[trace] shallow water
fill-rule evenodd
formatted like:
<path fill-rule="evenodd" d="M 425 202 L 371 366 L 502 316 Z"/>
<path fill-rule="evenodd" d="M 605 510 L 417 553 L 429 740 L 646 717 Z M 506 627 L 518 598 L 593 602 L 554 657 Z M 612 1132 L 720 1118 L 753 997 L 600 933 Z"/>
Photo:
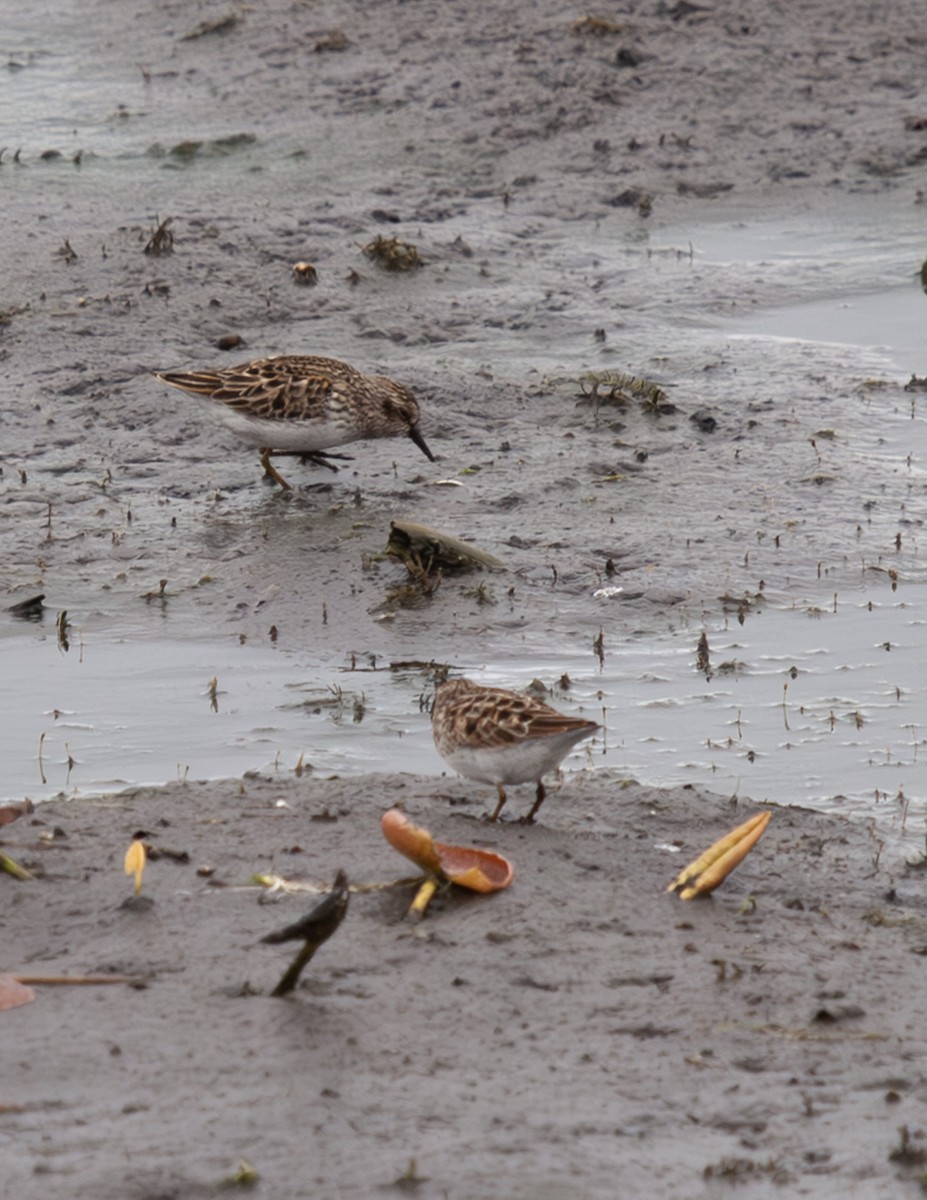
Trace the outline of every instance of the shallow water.
<path fill-rule="evenodd" d="M 722 222 L 690 232 L 694 263 L 714 263 L 743 284 L 743 291 L 734 306 L 734 320 L 725 322 L 727 328 L 746 337 L 775 337 L 875 352 L 900 371 L 923 375 L 927 367 L 927 298 L 917 276 L 923 248 L 921 222 L 905 209 L 886 210 L 882 202 L 864 201 L 849 207 L 842 203 L 829 214 L 807 213 L 797 216 Z M 660 240 L 684 239 L 687 230 L 665 230 Z M 786 303 L 779 300 L 784 291 L 793 293 Z"/>
<path fill-rule="evenodd" d="M 554 690 L 554 703 L 604 722 L 604 734 L 569 758 L 567 771 L 606 764 L 647 782 L 707 784 L 717 791 L 785 804 L 796 803 L 878 817 L 897 831 L 906 817 L 924 814 L 925 688 L 922 664 L 924 579 L 892 592 L 886 584 L 844 595 L 828 610 L 760 608 L 743 623 L 708 629 L 713 674 L 708 679 L 695 668 L 695 646 L 702 627 L 694 623 L 662 637 L 606 638 L 601 667 L 592 655 L 523 644 L 520 653 L 484 663 L 478 677 L 490 684 L 525 687 L 538 673 Z M 0 641 L 1 669 L 22 679 L 18 705 L 8 718 L 4 795 L 33 797 L 116 789 L 127 784 L 240 775 L 252 768 L 291 775 L 295 767 L 338 775 L 386 769 L 436 775 L 444 769 L 431 743 L 427 714 L 420 703 L 428 685 L 419 670 L 388 668 L 387 664 L 320 662 L 316 651 L 297 653 L 239 644 L 237 639 L 164 639 L 152 624 L 147 628 L 72 632 L 70 651 L 62 653 L 52 633 L 25 632 Z M 574 683 L 565 692 L 555 686 L 564 671 Z M 620 607 L 620 595 L 602 603 Z M 216 678 L 215 708 L 209 689 Z"/>
<path fill-rule="evenodd" d="M 848 299 L 834 297 L 776 308 L 743 320 L 751 331 L 743 336 L 764 336 L 850 347 L 869 346 L 897 368 L 921 376 L 927 360 L 923 348 L 927 340 L 927 298 L 920 297 L 909 284 L 881 291 L 861 294 Z"/>

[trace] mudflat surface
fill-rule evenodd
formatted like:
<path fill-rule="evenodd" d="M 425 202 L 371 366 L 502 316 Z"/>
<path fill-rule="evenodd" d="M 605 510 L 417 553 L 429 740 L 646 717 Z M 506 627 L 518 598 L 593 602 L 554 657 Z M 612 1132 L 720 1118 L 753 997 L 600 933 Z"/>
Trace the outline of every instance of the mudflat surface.
<path fill-rule="evenodd" d="M 878 1195 L 920 1177 L 923 1038 L 918 1019 L 925 930 L 922 875 L 888 876 L 867 828 L 808 812 L 780 809 L 757 848 L 712 900 L 684 903 L 662 890 L 678 869 L 755 808 L 689 789 L 661 793 L 598 770 L 582 774 L 546 802 L 543 824 L 488 826 L 466 786 L 398 776 L 285 784 L 260 780 L 146 790 L 94 802 L 48 803 L 13 827 L 20 861 L 39 865 L 43 876 L 32 884 L 4 883 L 4 961 L 29 974 L 121 972 L 149 978 L 148 987 L 40 988 L 36 1002 L 5 1014 L 4 1171 L 11 1191 L 27 1195 L 213 1196 L 243 1158 L 260 1174 L 257 1194 L 363 1196 L 407 1190 L 421 1196 L 721 1195 L 734 1184 L 749 1195 Z M 292 999 L 269 997 L 295 947 L 260 945 L 259 938 L 309 910 L 317 899 L 300 894 L 261 904 L 259 888 L 234 889 L 260 870 L 325 884 L 343 864 L 357 885 L 396 880 L 411 872 L 378 833 L 380 812 L 397 801 L 441 839 L 493 849 L 509 857 L 518 873 L 511 889 L 493 896 L 439 895 L 422 925 L 404 923 L 411 887 L 354 894 L 342 928 L 317 954 Z M 140 832 L 159 850 L 189 854 L 188 863 L 161 856 L 147 868 L 142 909 L 122 902 L 132 889 L 119 875 L 123 848 Z M 892 1160 L 906 1122 L 915 1141 L 908 1157 Z M 41 851 L 34 839 L 56 826 L 65 835 Z"/>
<path fill-rule="evenodd" d="M 469 665 L 533 655 L 548 678 L 552 648 L 589 647 L 590 670 L 573 695 L 595 696 L 594 645 L 673 626 L 801 596 L 825 606 L 870 569 L 888 588 L 915 556 L 922 486 L 904 459 L 916 406 L 897 379 L 875 379 L 836 349 L 759 348 L 706 335 L 706 322 L 798 295 L 795 267 L 763 278 L 693 269 L 684 243 L 656 254 L 659 230 L 748 213 L 860 222 L 916 211 L 926 142 L 919 4 L 635 5 L 596 14 L 549 5 L 266 5 L 258 10 L 100 3 L 52 20 L 13 52 L 15 86 L 93 59 L 98 94 L 80 92 L 73 135 L 51 147 L 35 137 L 0 161 L 8 217 L 3 223 L 3 583 L 10 604 L 38 590 L 89 628 L 126 621 L 166 578 L 165 630 L 184 636 L 217 629 L 319 649 L 320 665 L 370 652 L 382 660 Z M 533 826 L 483 824 L 484 788 L 394 773 L 338 780 L 292 774 L 170 786 L 47 806 L 4 830 L 5 849 L 39 875 L 29 884 L 0 879 L 1 970 L 34 974 L 142 974 L 147 987 L 41 988 L 36 1002 L 4 1014 L 0 1144 L 10 1194 L 175 1197 L 218 1194 L 243 1158 L 259 1173 L 253 1195 L 323 1197 L 615 1197 L 918 1195 L 925 1166 L 923 1040 L 918 1004 L 926 943 L 921 880 L 865 825 L 796 809 L 776 812 L 764 840 L 712 900 L 685 905 L 662 891 L 680 866 L 755 808 L 691 789 L 650 790 L 602 768 L 568 776 Z M 284 498 L 259 480 L 256 460 L 184 398 L 158 389 L 150 369 L 222 361 L 218 337 L 241 335 L 235 359 L 287 351 L 331 354 L 402 379 L 418 392 L 437 471 L 410 444 L 367 445 L 337 477 L 292 464 L 296 492 Z M 362 892 L 289 1001 L 269 997 L 287 954 L 258 940 L 311 905 L 303 896 L 265 905 L 244 885 L 256 869 L 329 882 L 340 866 L 359 884 L 407 873 L 378 832 L 379 813 L 398 801 L 442 840 L 480 843 L 510 856 L 518 874 L 510 890 L 488 898 L 443 895 L 418 929 L 403 923 L 407 892 Z M 404 596 L 402 568 L 376 560 L 393 516 L 429 521 L 506 559 L 510 575 L 444 583 L 429 599 Z M 656 413 L 641 394 L 593 406 L 581 376 L 607 368 L 661 380 L 675 409 Z M 137 832 L 190 860 L 150 863 L 143 906 L 124 906 L 123 851 Z M 358 247 L 392 232 L 418 245 L 427 265 L 408 277 L 383 274 Z M 174 217 L 173 254 L 144 254 L 157 218 Z M 590 596 L 615 570 L 625 594 L 608 618 Z M 319 267 L 317 288 L 297 287 L 289 269 L 306 258 Z"/>

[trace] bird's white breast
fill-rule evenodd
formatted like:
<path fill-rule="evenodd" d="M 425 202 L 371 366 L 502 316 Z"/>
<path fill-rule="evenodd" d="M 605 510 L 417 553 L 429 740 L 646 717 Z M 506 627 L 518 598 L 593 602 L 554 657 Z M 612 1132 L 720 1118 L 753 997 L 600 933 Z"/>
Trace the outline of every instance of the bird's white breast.
<path fill-rule="evenodd" d="M 278 419 L 259 418 L 225 405 L 213 405 L 213 409 L 233 433 L 242 440 L 257 447 L 310 453 L 345 444 L 357 440 L 363 436 L 362 431 L 347 424 L 322 417 L 310 420 Z"/>
<path fill-rule="evenodd" d="M 487 783 L 513 784 L 536 781 L 556 767 L 569 751 L 577 738 L 564 739 L 563 735 L 530 739 L 496 748 L 458 746 L 451 749 L 443 748 L 442 753 L 448 763 L 465 778 Z"/>

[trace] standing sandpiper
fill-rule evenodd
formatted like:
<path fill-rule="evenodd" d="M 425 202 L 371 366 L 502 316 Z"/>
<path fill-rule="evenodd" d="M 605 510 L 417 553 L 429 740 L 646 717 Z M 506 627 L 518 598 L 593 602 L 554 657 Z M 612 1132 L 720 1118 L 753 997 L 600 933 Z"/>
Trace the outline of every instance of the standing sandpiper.
<path fill-rule="evenodd" d="M 595 733 L 599 726 L 593 721 L 569 716 L 526 694 L 479 685 L 465 678 L 444 682 L 437 688 L 432 715 L 433 734 L 436 747 L 443 758 L 464 777 L 497 786 L 499 801 L 491 820 L 498 819 L 507 798 L 503 785 L 536 781 L 537 789 L 535 803 L 523 822 L 531 824 L 546 796 L 542 777 L 557 767 L 574 745 Z"/>
<path fill-rule="evenodd" d="M 410 391 L 386 377 L 365 375 L 340 360 L 311 356 L 281 356 L 255 360 L 226 368 L 185 371 L 156 372 L 156 377 L 165 383 L 214 402 L 219 415 L 239 438 L 259 448 L 264 472 L 284 488 L 291 489 L 269 460 L 274 455 L 302 456 L 336 470 L 325 450 L 355 441 L 407 435 L 431 461 L 435 460 L 419 429 L 419 407 Z"/>

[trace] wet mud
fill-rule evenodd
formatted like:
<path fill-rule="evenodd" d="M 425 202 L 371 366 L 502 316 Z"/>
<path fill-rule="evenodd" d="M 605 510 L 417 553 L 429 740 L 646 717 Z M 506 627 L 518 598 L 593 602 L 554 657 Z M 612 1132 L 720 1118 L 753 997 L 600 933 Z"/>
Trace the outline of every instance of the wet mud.
<path fill-rule="evenodd" d="M 749 1195 L 865 1195 L 919 1184 L 923 1090 L 918 1014 L 925 927 L 921 872 L 888 873 L 868 827 L 800 810 L 777 810 L 763 839 L 713 899 L 685 903 L 663 891 L 677 869 L 756 808 L 692 789 L 658 792 L 603 769 L 574 777 L 546 802 L 540 825 L 485 824 L 479 788 L 398 775 L 290 783 L 261 779 L 139 791 L 98 801 L 50 802 L 8 828 L 19 861 L 42 872 L 36 883 L 5 883 L 4 959 L 26 975 L 119 973 L 144 979 L 145 987 L 39 987 L 35 1003 L 2 1015 L 8 1044 L 3 1120 L 5 1176 L 17 1194 L 219 1195 L 244 1160 L 260 1177 L 256 1194 L 363 1196 L 412 1190 L 423 1196 L 717 1195 L 736 1183 Z M 263 904 L 252 873 L 271 872 L 328 886 L 342 865 L 356 886 L 408 878 L 410 866 L 379 835 L 379 815 L 397 801 L 439 838 L 501 852 L 515 865 L 515 883 L 495 896 L 440 892 L 421 925 L 404 923 L 413 887 L 354 893 L 342 927 L 317 953 L 290 1000 L 270 996 L 293 952 L 260 939 L 308 912 L 318 899 L 302 894 Z M 138 834 L 163 853 L 146 867 L 140 907 L 120 869 L 123 851 Z M 909 1155 L 899 1155 L 904 1125 L 914 1139 Z"/>

